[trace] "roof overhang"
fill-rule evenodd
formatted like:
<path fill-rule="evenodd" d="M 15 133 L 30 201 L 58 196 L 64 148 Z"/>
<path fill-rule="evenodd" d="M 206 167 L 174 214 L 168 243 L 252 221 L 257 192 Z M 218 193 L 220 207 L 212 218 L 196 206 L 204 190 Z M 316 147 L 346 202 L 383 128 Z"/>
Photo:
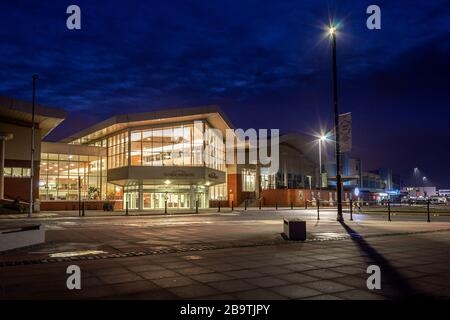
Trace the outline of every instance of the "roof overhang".
<path fill-rule="evenodd" d="M 191 121 L 206 119 L 213 127 L 221 130 L 225 135 L 225 130 L 232 127 L 231 123 L 219 107 L 214 105 L 209 106 L 178 109 L 170 109 L 159 111 L 140 113 L 120 115 L 115 116 L 94 125 L 68 137 L 62 140 L 62 142 L 69 143 L 81 138 L 81 143 L 87 143 L 109 135 L 113 133 L 127 128 L 162 125 L 172 123 Z"/>
<path fill-rule="evenodd" d="M 3 96 L 0 96 L 0 119 L 3 121 L 14 123 L 24 126 L 31 126 L 32 118 L 32 104 L 28 102 Z M 67 114 L 64 110 L 45 106 L 40 104 L 35 104 L 35 123 L 42 132 L 42 138 L 46 136 L 66 118 Z"/>

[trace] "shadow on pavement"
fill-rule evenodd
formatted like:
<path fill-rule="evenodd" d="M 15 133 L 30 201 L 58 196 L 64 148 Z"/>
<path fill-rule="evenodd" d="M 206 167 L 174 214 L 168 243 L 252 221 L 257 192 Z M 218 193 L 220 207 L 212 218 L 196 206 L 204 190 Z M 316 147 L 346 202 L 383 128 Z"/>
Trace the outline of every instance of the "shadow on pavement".
<path fill-rule="evenodd" d="M 421 293 L 418 289 L 413 287 L 403 275 L 399 273 L 395 267 L 381 254 L 369 244 L 367 242 L 361 235 L 341 220 L 341 224 L 353 241 L 364 254 L 368 256 L 372 264 L 379 266 L 381 270 L 381 294 L 386 294 L 394 298 L 399 299 L 438 298 L 427 293 Z M 393 292 L 386 292 L 386 285 L 392 289 L 394 289 Z"/>

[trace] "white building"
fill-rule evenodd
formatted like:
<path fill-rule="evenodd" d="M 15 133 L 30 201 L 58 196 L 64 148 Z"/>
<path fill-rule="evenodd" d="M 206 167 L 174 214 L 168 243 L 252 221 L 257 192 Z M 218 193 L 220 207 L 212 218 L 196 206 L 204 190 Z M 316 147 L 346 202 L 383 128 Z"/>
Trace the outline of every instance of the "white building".
<path fill-rule="evenodd" d="M 401 193 L 406 193 L 411 197 L 428 197 L 437 195 L 436 187 L 404 187 L 401 191 L 403 192 Z"/>

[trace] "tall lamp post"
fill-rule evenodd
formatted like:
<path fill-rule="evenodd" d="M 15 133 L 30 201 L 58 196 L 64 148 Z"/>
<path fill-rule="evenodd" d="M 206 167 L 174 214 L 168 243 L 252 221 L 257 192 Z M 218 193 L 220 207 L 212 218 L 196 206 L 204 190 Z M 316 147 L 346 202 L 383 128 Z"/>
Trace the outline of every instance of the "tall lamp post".
<path fill-rule="evenodd" d="M 33 210 L 34 202 L 33 203 L 34 172 L 34 168 L 35 146 L 35 93 L 36 81 L 38 77 L 35 73 L 32 77 L 32 109 L 31 132 L 31 153 L 30 176 L 30 190 L 29 207 L 28 218 L 31 218 Z"/>
<path fill-rule="evenodd" d="M 424 175 L 422 179 L 423 185 L 423 195 L 425 199 L 427 195 L 425 189 L 425 185 L 427 181 L 427 177 L 425 176 Z"/>
<path fill-rule="evenodd" d="M 329 33 L 331 37 L 332 41 L 332 51 L 333 73 L 333 99 L 334 111 L 335 133 L 335 150 L 336 172 L 336 180 L 337 202 L 337 221 L 344 221 L 342 211 L 342 184 L 340 170 L 340 143 L 339 120 L 338 100 L 337 87 L 337 74 L 336 51 L 336 28 L 332 24 L 329 28 Z"/>

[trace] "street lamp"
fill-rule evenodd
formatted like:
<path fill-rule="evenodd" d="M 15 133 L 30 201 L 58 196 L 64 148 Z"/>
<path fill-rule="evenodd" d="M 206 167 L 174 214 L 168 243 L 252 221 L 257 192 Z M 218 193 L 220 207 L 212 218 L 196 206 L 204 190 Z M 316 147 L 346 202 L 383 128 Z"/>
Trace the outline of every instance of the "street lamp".
<path fill-rule="evenodd" d="M 423 191 L 423 196 L 426 197 L 427 195 L 425 189 L 425 188 L 427 181 L 428 181 L 426 176 L 423 176 L 422 180 L 423 182 L 423 187 L 422 185 Z"/>
<path fill-rule="evenodd" d="M 30 188 L 29 207 L 28 218 L 31 218 L 33 210 L 34 203 L 33 202 L 34 172 L 35 145 L 35 95 L 36 81 L 38 77 L 35 73 L 32 77 L 32 109 L 31 132 L 31 150 L 30 178 Z"/>
<path fill-rule="evenodd" d="M 339 121 L 338 99 L 337 88 L 337 73 L 336 50 L 336 27 L 330 24 L 328 31 L 332 41 L 332 52 L 333 74 L 333 99 L 335 130 L 335 150 L 336 172 L 337 206 L 337 221 L 344 221 L 342 211 L 342 184 L 340 170 L 340 144 Z"/>

